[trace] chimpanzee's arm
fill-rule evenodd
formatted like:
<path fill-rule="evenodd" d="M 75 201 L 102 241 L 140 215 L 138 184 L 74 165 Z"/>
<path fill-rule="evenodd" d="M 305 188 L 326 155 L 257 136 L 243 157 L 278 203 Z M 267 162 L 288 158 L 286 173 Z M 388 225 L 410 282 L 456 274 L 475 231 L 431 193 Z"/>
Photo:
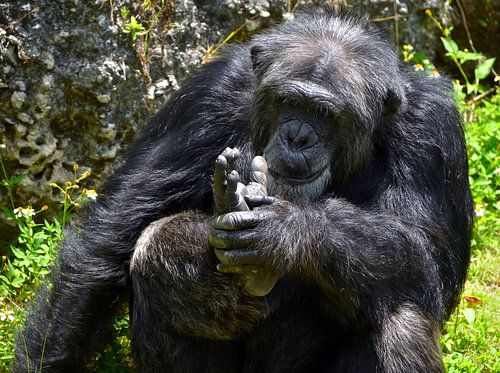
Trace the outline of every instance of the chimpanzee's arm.
<path fill-rule="evenodd" d="M 252 292 L 248 290 L 246 284 L 254 278 L 259 268 L 248 269 L 244 274 L 232 275 L 223 274 L 217 270 L 218 261 L 208 241 L 209 232 L 213 229 L 214 217 L 198 211 L 187 211 L 155 221 L 144 230 L 137 243 L 131 261 L 131 269 L 134 299 L 134 340 L 143 342 L 144 325 L 154 325 L 159 328 L 158 323 L 166 323 L 161 329 L 175 329 L 179 334 L 222 340 L 231 339 L 254 324 L 262 315 L 265 309 L 264 299 L 251 296 Z M 239 156 L 239 150 L 228 148 L 216 159 L 213 186 L 216 213 L 224 213 L 249 209 L 243 197 L 247 187 L 239 182 L 239 175 L 234 169 L 234 163 Z M 252 173 L 252 179 L 257 179 L 256 175 L 259 171 L 258 157 L 253 163 L 255 169 Z M 265 191 L 265 185 L 254 182 L 254 191 Z M 148 338 L 153 338 L 158 333 L 151 333 Z M 151 294 L 157 295 L 151 300 Z"/>
<path fill-rule="evenodd" d="M 440 325 L 446 317 L 451 303 L 460 288 L 464 274 L 461 270 L 467 266 L 467 228 L 453 220 L 456 205 L 445 202 L 445 193 L 436 190 L 433 196 L 420 191 L 421 184 L 397 186 L 392 185 L 378 193 L 379 200 L 366 207 L 357 206 L 344 199 L 328 198 L 315 202 L 290 202 L 277 199 L 273 204 L 256 208 L 252 211 L 234 212 L 219 216 L 210 237 L 210 244 L 218 249 L 219 269 L 225 273 L 239 273 L 248 265 L 259 265 L 282 276 L 290 276 L 316 286 L 321 296 L 317 297 L 318 305 L 326 315 L 355 336 L 357 332 L 366 337 L 352 346 L 346 340 L 346 353 L 340 355 L 349 362 L 350 354 L 377 354 L 382 371 L 443 371 L 438 340 Z M 341 358 L 336 364 L 337 369 L 342 370 L 343 363 Z"/>
<path fill-rule="evenodd" d="M 319 203 L 297 204 L 281 201 L 246 212 L 235 212 L 220 216 L 210 237 L 211 244 L 219 250 L 223 273 L 238 273 L 244 265 L 261 265 L 281 274 L 294 276 L 318 285 L 333 304 L 340 303 L 349 308 L 358 308 L 359 302 L 376 301 L 377 296 L 383 299 L 398 298 L 398 302 L 406 299 L 419 302 L 438 317 L 442 317 L 444 310 L 440 273 L 440 265 L 448 265 L 437 261 L 443 251 L 447 248 L 440 239 L 442 233 L 387 212 L 366 210 L 341 199 L 329 199 Z M 405 293 L 397 291 L 405 288 Z M 338 304 L 331 310 L 339 308 Z"/>
<path fill-rule="evenodd" d="M 217 260 L 208 242 L 208 235 L 213 226 L 213 217 L 205 215 L 199 212 L 191 211 L 164 218 L 154 222 L 143 232 L 137 243 L 131 262 L 131 269 L 134 299 L 133 317 L 134 335 L 138 337 L 144 332 L 140 328 L 145 325 L 153 325 L 160 329 L 175 329 L 178 333 L 212 339 L 226 340 L 234 338 L 242 331 L 252 326 L 263 314 L 265 305 L 262 299 L 248 295 L 243 289 L 237 276 L 224 274 L 217 271 Z M 133 340 L 145 340 L 134 336 Z M 154 338 L 155 333 L 148 338 Z"/>

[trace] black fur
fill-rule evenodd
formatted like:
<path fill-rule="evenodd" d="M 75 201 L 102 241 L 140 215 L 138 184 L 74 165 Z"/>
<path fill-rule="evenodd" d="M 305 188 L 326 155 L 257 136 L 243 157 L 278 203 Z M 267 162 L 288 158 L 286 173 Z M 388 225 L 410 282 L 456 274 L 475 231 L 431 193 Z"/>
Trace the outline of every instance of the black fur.
<path fill-rule="evenodd" d="M 441 326 L 453 308 L 464 281 L 468 264 L 472 214 L 463 132 L 448 81 L 413 71 L 398 61 L 390 44 L 361 16 L 321 11 L 297 16 L 295 20 L 259 36 L 247 44 L 229 47 L 221 57 L 201 67 L 154 117 L 128 152 L 123 166 L 105 184 L 98 199 L 75 228 L 67 232 L 50 290 L 40 296 L 36 309 L 30 313 L 25 330 L 18 337 L 14 372 L 38 366 L 44 346 L 43 371 L 78 371 L 106 341 L 111 318 L 132 292 L 132 345 L 141 371 L 206 372 L 421 372 L 443 371 L 438 340 Z M 249 183 L 249 164 L 254 154 L 264 154 L 271 168 L 287 173 L 311 171 L 314 156 L 287 170 L 292 155 L 286 147 L 280 150 L 277 125 L 280 104 L 327 123 L 326 136 L 312 124 L 326 150 L 329 167 L 320 185 L 293 188 L 271 176 L 269 191 L 282 199 L 254 210 L 268 214 L 250 232 L 262 265 L 281 278 L 267 297 L 256 297 L 244 292 L 241 276 L 219 272 L 208 236 L 223 233 L 241 235 L 245 230 L 224 232 L 214 221 L 212 178 L 215 159 L 228 146 L 238 147 L 242 154 L 238 168 L 243 183 Z"/>

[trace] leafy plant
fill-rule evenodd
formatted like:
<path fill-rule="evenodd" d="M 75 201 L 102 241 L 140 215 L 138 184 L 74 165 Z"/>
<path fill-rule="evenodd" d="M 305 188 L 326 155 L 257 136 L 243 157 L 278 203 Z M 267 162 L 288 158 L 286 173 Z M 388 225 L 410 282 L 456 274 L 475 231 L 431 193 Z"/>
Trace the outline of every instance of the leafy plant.
<path fill-rule="evenodd" d="M 162 14 L 163 14 L 166 9 L 172 6 L 171 0 L 144 0 L 139 8 L 138 14 L 132 15 L 129 7 L 124 5 L 119 8 L 120 15 L 123 21 L 122 28 L 123 32 L 130 35 L 132 41 L 135 42 L 139 36 L 145 36 L 145 43 L 144 47 L 147 48 L 149 34 L 158 23 Z M 145 48 L 144 54 L 148 51 Z M 144 19 L 140 23 L 139 19 Z"/>
<path fill-rule="evenodd" d="M 135 16 L 131 16 L 129 20 L 124 24 L 123 28 L 123 32 L 126 33 L 130 34 L 132 41 L 135 41 L 137 38 L 137 36 L 144 35 L 146 35 L 148 32 L 142 24 L 142 23 L 137 22 L 137 20 Z"/>
<path fill-rule="evenodd" d="M 469 157 L 469 173 L 471 180 L 471 187 L 474 198 L 476 214 L 476 235 L 473 241 L 473 246 L 483 245 L 492 246 L 496 245 L 500 246 L 499 240 L 500 232 L 500 145 L 500 91 L 490 100 L 484 101 L 482 105 L 476 109 L 477 121 L 466 123 L 466 129 Z"/>
<path fill-rule="evenodd" d="M 46 210 L 46 206 L 35 212 L 32 206 L 26 208 L 18 207 L 13 211 L 20 232 L 18 237 L 17 244 L 10 246 L 11 257 L 3 256 L 0 263 L 0 371 L 4 370 L 13 356 L 13 339 L 15 328 L 21 325 L 24 315 L 24 302 L 33 299 L 35 291 L 50 272 L 56 254 L 57 244 L 62 236 L 62 227 L 56 219 L 52 223 L 45 219 L 42 223 L 36 223 L 33 217 Z"/>
<path fill-rule="evenodd" d="M 12 189 L 21 182 L 26 175 L 23 174 L 10 177 L 11 178 L 7 177 L 7 173 L 3 161 L 2 152 L 6 147 L 5 143 L 0 143 L 0 163 L 1 171 L 4 177 L 4 179 L 0 181 L 0 186 L 7 188 L 7 193 L 9 197 L 12 209 L 15 207 L 14 200 L 12 193 Z"/>
<path fill-rule="evenodd" d="M 480 106 L 475 109 L 475 120 L 465 123 L 469 160 L 469 173 L 475 205 L 475 225 L 472 243 L 473 252 L 469 274 L 461 304 L 454 315 L 446 325 L 445 332 L 441 340 L 444 353 L 444 359 L 448 372 L 500 372 L 500 337 L 498 331 L 500 327 L 498 312 L 500 301 L 496 293 L 500 263 L 500 103 L 500 91 L 490 99 L 482 101 Z M 462 102 L 463 107 L 468 105 Z"/>
<path fill-rule="evenodd" d="M 79 177 L 77 173 L 79 168 L 78 164 L 73 164 L 73 171 L 74 175 L 72 181 L 67 181 L 62 187 L 56 183 L 51 183 L 50 186 L 61 191 L 63 195 L 61 216 L 62 222 L 62 228 L 64 229 L 67 221 L 74 215 L 75 211 L 81 207 L 81 203 L 85 203 L 88 199 L 95 200 L 97 197 L 97 192 L 93 189 L 82 188 L 80 184 L 84 179 L 88 178 L 91 174 L 89 171 L 85 171 Z"/>
<path fill-rule="evenodd" d="M 435 67 L 422 51 L 415 51 L 413 46 L 409 44 L 404 44 L 402 51 L 403 60 L 407 62 L 413 62 L 416 70 L 422 70 L 431 71 L 435 70 Z"/>
<path fill-rule="evenodd" d="M 9 197 L 10 207 L 3 207 L 2 210 L 7 219 L 14 220 L 19 231 L 17 242 L 9 247 L 9 255 L 0 256 L 0 371 L 8 371 L 8 365 L 13 356 L 13 341 L 15 328 L 21 325 L 24 318 L 24 303 L 32 299 L 44 280 L 49 274 L 55 259 L 58 243 L 62 239 L 64 225 L 80 205 L 90 199 L 95 199 L 97 195 L 94 189 L 81 188 L 81 182 L 91 174 L 85 171 L 81 176 L 77 176 L 78 165 L 74 165 L 74 179 L 61 186 L 54 183 L 51 185 L 60 190 L 63 194 L 61 213 L 62 224 L 57 218 L 50 219 L 39 219 L 41 214 L 49 209 L 46 205 L 37 210 L 30 205 L 26 207 L 16 207 L 12 191 L 23 179 L 25 175 L 18 175 L 9 177 L 3 162 L 2 151 L 7 148 L 4 144 L 0 149 L 0 163 L 2 175 L 0 186 L 5 188 Z"/>
<path fill-rule="evenodd" d="M 35 213 L 31 207 L 25 209 L 21 208 L 16 209 L 17 222 L 20 232 L 17 245 L 11 245 L 10 249 L 13 255 L 13 259 L 5 258 L 0 275 L 0 288 L 2 296 L 9 296 L 13 289 L 19 290 L 19 294 L 15 294 L 25 298 L 31 298 L 35 289 L 40 287 L 41 282 L 50 271 L 49 270 L 55 256 L 57 242 L 61 239 L 62 233 L 61 226 L 57 220 L 51 223 L 46 220 L 41 223 L 35 223 L 33 217 L 38 213 L 44 211 L 46 206 L 39 211 Z"/>
<path fill-rule="evenodd" d="M 484 90 L 480 83 L 480 81 L 486 78 L 492 73 L 493 65 L 495 61 L 495 58 L 491 58 L 487 59 L 482 53 L 472 52 L 466 49 L 461 50 L 456 42 L 451 37 L 452 27 L 443 26 L 433 15 L 429 8 L 425 12 L 439 29 L 442 33 L 441 42 L 446 51 L 446 56 L 450 58 L 455 64 L 460 72 L 464 80 L 467 95 L 476 96 L 478 92 L 483 92 Z M 464 64 L 470 61 L 476 61 L 476 66 L 474 70 L 474 79 L 469 79 L 463 68 Z"/>

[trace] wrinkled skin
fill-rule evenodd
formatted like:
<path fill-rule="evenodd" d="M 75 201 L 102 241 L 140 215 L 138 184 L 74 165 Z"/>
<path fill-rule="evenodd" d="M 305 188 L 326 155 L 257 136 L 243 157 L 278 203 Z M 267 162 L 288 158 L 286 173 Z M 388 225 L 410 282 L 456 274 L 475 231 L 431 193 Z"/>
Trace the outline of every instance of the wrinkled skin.
<path fill-rule="evenodd" d="M 217 158 L 214 175 L 214 187 L 215 209 L 218 214 L 214 228 L 209 237 L 209 241 L 220 263 L 216 268 L 222 273 L 235 274 L 241 277 L 246 291 L 251 295 L 264 296 L 270 292 L 280 277 L 266 266 L 266 259 L 261 256 L 255 247 L 259 240 L 259 233 L 253 229 L 268 219 L 273 219 L 272 211 L 267 211 L 258 207 L 275 203 L 276 199 L 267 195 L 267 164 L 264 158 L 260 156 L 253 158 L 251 166 L 250 183 L 246 186 L 240 183 L 238 173 L 231 167 L 239 155 L 238 150 L 228 148 Z"/>

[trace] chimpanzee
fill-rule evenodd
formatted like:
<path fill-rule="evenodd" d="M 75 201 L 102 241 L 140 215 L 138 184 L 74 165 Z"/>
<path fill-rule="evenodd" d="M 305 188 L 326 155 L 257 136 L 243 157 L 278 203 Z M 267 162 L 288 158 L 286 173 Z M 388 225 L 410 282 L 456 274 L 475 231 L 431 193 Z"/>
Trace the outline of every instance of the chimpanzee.
<path fill-rule="evenodd" d="M 469 261 L 472 209 L 463 132 L 448 79 L 413 70 L 399 61 L 389 41 L 362 15 L 323 9 L 298 14 L 295 19 L 261 34 L 245 44 L 230 46 L 219 56 L 200 68 L 150 121 L 124 157 L 124 163 L 102 188 L 97 203 L 89 207 L 75 226 L 67 231 L 53 279 L 28 317 L 24 332 L 18 336 L 15 372 L 42 365 L 47 372 L 81 371 L 107 340 L 112 318 L 120 306 L 130 300 L 133 351 L 140 371 L 153 372 L 443 372 L 439 342 L 440 328 L 453 308 L 463 284 Z"/>

